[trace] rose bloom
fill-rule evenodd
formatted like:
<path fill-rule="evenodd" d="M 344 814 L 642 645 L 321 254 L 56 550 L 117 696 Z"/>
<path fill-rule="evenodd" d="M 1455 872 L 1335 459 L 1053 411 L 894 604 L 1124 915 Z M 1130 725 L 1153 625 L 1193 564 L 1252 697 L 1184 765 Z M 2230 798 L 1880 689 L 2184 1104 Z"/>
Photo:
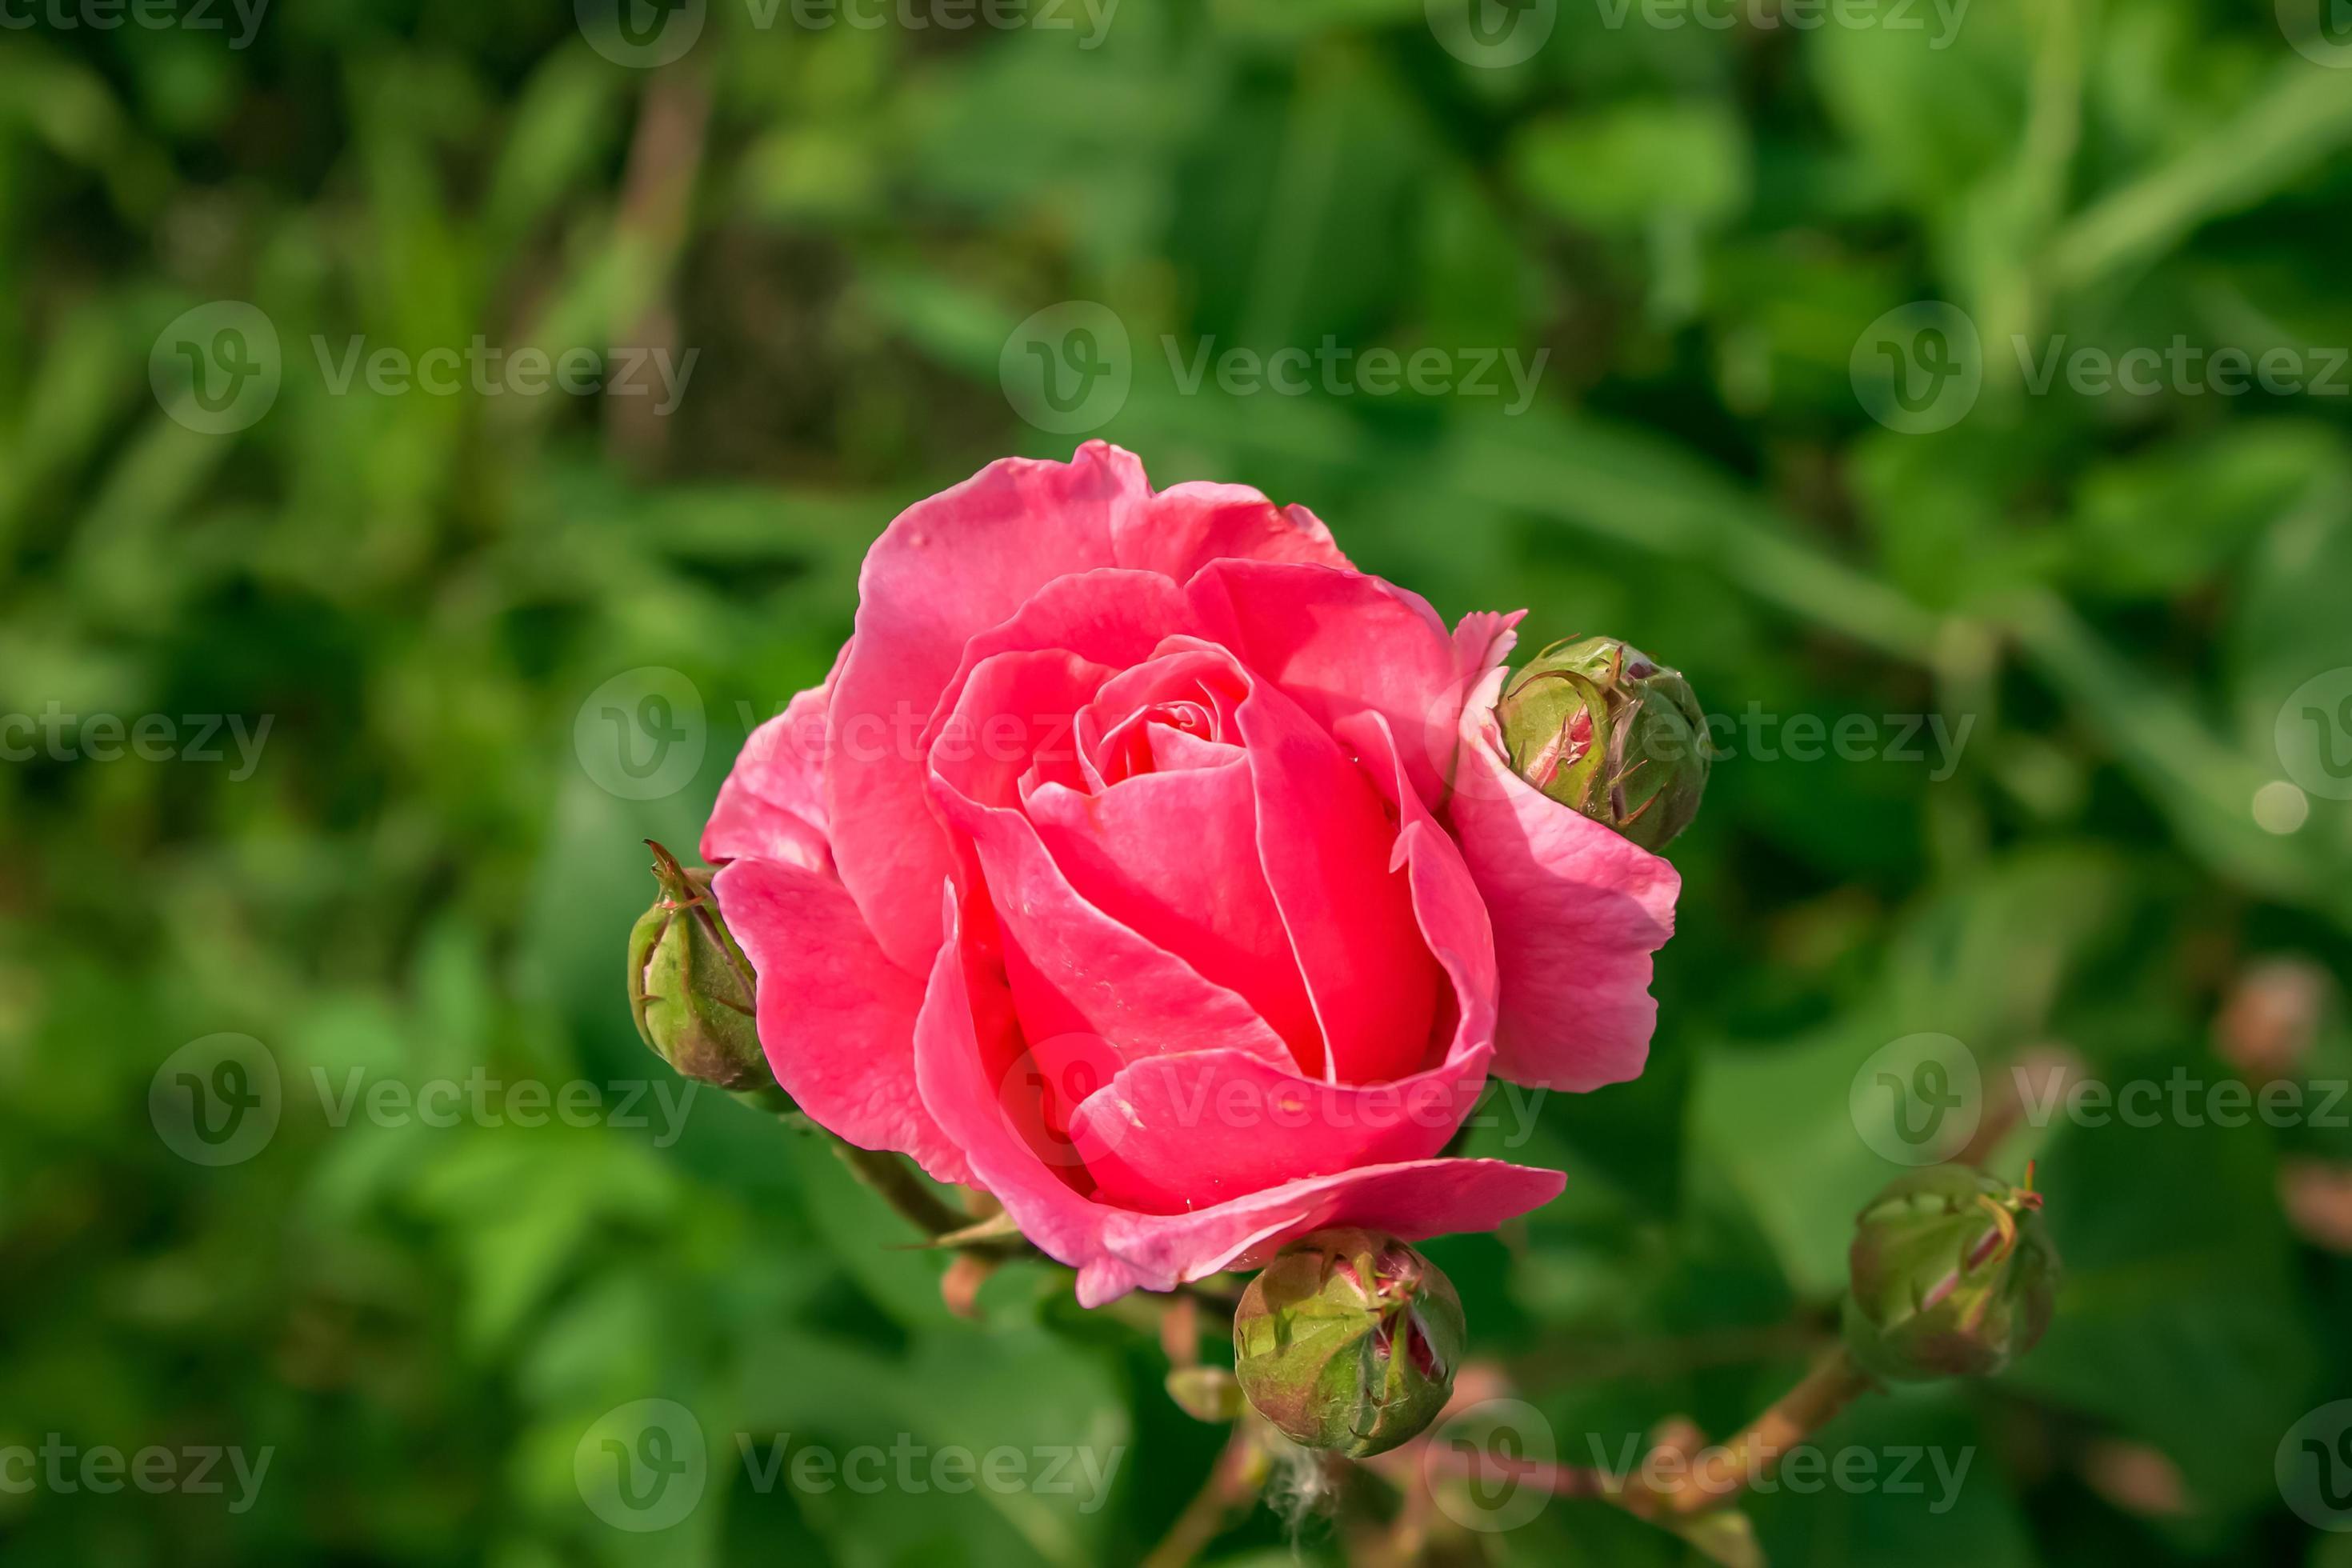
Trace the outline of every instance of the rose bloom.
<path fill-rule="evenodd" d="M 1654 1020 L 1650 955 L 1669 936 L 1679 879 L 1669 864 L 1527 785 L 1508 770 L 1492 713 L 1517 615 L 1471 614 L 1452 633 L 1423 598 L 1354 568 L 1314 515 L 1237 486 L 1190 482 L 1155 493 L 1133 455 L 1096 441 L 1066 464 L 1009 458 L 897 517 L 865 558 L 854 632 L 827 679 L 750 737 L 701 839 L 721 910 L 758 973 L 757 1030 L 780 1084 L 814 1120 L 861 1147 L 903 1151 L 936 1178 L 987 1190 L 1041 1249 L 1076 1268 L 1085 1305 L 1261 1261 L 1286 1241 L 1326 1226 L 1360 1226 L 1409 1238 L 1491 1228 L 1559 1194 L 1559 1172 L 1440 1155 L 1492 1071 L 1524 1085 L 1582 1090 L 1639 1075 Z"/>

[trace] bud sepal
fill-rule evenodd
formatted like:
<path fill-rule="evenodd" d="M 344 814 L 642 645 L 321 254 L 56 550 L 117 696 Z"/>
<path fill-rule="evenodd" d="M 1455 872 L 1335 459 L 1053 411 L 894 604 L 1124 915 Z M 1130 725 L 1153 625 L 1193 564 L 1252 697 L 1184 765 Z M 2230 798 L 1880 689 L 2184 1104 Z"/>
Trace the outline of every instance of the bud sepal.
<path fill-rule="evenodd" d="M 1362 1458 L 1390 1450 L 1423 1432 L 1445 1407 L 1467 1338 L 1460 1300 L 1446 1277 L 1411 1246 L 1381 1233 L 1348 1227 L 1316 1232 L 1283 1249 L 1250 1284 L 1234 1318 L 1236 1376 L 1252 1406 L 1297 1444 Z"/>
<path fill-rule="evenodd" d="M 633 1017 L 645 1042 L 683 1077 L 740 1093 L 781 1094 L 759 1042 L 755 1020 L 756 987 L 752 967 L 719 915 L 709 870 L 684 868 L 666 848 L 648 840 L 655 856 L 654 873 L 661 888 L 658 897 L 633 928 L 628 943 L 629 991 Z"/>
<path fill-rule="evenodd" d="M 2043 1198 L 2032 1189 L 2032 1173 L 2021 1188 L 1958 1164 L 1910 1173 L 1893 1183 L 1862 1211 L 1849 1257 L 1851 1287 L 1844 1307 L 1844 1338 L 1857 1363 L 1888 1382 L 1986 1376 L 2000 1372 L 2038 1342 L 2053 1314 L 2059 1263 L 2040 1215 Z"/>
<path fill-rule="evenodd" d="M 1697 814 L 1712 758 L 1706 718 L 1686 679 L 1618 639 L 1590 636 L 1552 643 L 1511 679 L 1497 704 L 1496 716 L 1512 768 L 1547 796 L 1616 830 L 1644 848 L 1658 850 L 1685 828 Z"/>

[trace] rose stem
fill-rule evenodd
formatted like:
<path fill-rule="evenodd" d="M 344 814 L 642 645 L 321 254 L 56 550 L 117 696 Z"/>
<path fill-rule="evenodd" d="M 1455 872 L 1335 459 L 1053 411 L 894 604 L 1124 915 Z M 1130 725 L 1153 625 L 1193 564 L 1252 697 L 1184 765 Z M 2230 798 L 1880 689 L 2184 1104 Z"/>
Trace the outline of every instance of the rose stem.
<path fill-rule="evenodd" d="M 1609 1478 L 1597 1468 L 1433 1447 L 1427 1450 L 1427 1458 L 1437 1466 L 1477 1478 L 1496 1471 L 1559 1497 L 1609 1499 L 1612 1496 Z"/>
<path fill-rule="evenodd" d="M 1602 1499 L 1643 1518 L 1686 1517 L 1732 1504 L 1748 1481 L 1769 1476 L 1787 1452 L 1836 1415 L 1854 1397 L 1875 1385 L 1840 1346 L 1821 1357 L 1805 1377 L 1728 1442 L 1714 1447 L 1703 1446 L 1689 1432 L 1658 1444 L 1652 1454 L 1670 1446 L 1698 1456 L 1668 1484 L 1648 1480 L 1648 1465 L 1621 1483 L 1596 1468 L 1505 1459 L 1490 1455 L 1433 1448 L 1430 1455 L 1445 1467 L 1474 1474 L 1499 1470 L 1559 1497 Z"/>
<path fill-rule="evenodd" d="M 884 1199 L 891 1207 L 930 1237 L 970 1226 L 970 1217 L 957 1213 L 918 1178 L 901 1156 L 889 1151 L 867 1151 L 828 1132 L 835 1152 L 856 1177 Z"/>
<path fill-rule="evenodd" d="M 1841 1344 L 1823 1354 L 1796 1385 L 1727 1443 L 1707 1448 L 1669 1485 L 1656 1486 L 1642 1476 L 1626 1488 L 1622 1503 L 1635 1513 L 1662 1511 L 1685 1517 L 1730 1503 L 1750 1480 L 1767 1478 L 1789 1451 L 1840 1413 L 1853 1398 L 1875 1385 Z"/>

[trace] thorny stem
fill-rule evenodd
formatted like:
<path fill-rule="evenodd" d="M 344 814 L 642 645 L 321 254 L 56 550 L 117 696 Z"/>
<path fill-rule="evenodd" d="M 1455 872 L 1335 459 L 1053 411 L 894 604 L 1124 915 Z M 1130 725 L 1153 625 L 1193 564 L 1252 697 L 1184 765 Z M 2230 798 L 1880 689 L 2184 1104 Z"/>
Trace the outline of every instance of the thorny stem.
<path fill-rule="evenodd" d="M 866 1150 L 828 1132 L 835 1152 L 857 1178 L 885 1200 L 896 1211 L 929 1237 L 939 1237 L 971 1225 L 971 1217 L 958 1213 L 918 1178 L 900 1155 L 891 1152 Z"/>
<path fill-rule="evenodd" d="M 1614 1491 L 1608 1475 L 1596 1468 L 1567 1465 L 1463 1448 L 1431 1446 L 1425 1459 L 1435 1467 L 1475 1479 L 1497 1475 L 1563 1498 L 1614 1499 Z"/>
<path fill-rule="evenodd" d="M 1803 1379 L 1726 1444 L 1706 1447 L 1685 1467 L 1675 1467 L 1671 1479 L 1654 1479 L 1645 1468 L 1624 1490 L 1622 1504 L 1636 1513 L 1689 1516 L 1734 1502 L 1744 1487 L 1769 1477 L 1787 1453 L 1839 1414 L 1853 1398 L 1875 1385 L 1841 1344 L 1821 1357 Z"/>
<path fill-rule="evenodd" d="M 1733 1438 L 1715 1447 L 1696 1443 L 1695 1432 L 1664 1437 L 1636 1473 L 1620 1479 L 1595 1468 L 1541 1463 L 1465 1450 L 1430 1449 L 1431 1458 L 1447 1468 L 1475 1474 L 1498 1473 L 1560 1497 L 1601 1499 L 1655 1522 L 1687 1518 L 1735 1504 L 1745 1487 L 1769 1477 L 1787 1453 L 1839 1414 L 1853 1398 L 1875 1385 L 1841 1345 L 1822 1356 L 1803 1378 Z M 1663 1451 L 1675 1450 L 1678 1462 L 1665 1467 L 1653 1461 Z"/>

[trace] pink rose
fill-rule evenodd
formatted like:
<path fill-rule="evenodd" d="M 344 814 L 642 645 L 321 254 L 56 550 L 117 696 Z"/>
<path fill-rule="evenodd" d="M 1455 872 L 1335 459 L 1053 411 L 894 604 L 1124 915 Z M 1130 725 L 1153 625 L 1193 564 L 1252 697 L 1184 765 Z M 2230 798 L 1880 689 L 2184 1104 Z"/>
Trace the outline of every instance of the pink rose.
<path fill-rule="evenodd" d="M 1581 1090 L 1639 1074 L 1652 1028 L 1651 954 L 1669 935 L 1679 878 L 1667 863 L 1522 784 L 1505 763 L 1491 713 L 1517 616 L 1472 614 L 1451 635 L 1424 600 L 1352 566 L 1317 518 L 1240 487 L 1193 483 L 1154 493 L 1134 456 L 1097 441 L 1066 464 L 1007 459 L 898 517 L 866 557 L 855 631 L 829 678 L 750 738 L 702 838 L 723 911 L 758 973 L 758 1034 L 781 1084 L 814 1119 L 860 1146 L 904 1151 L 937 1178 L 985 1188 L 1042 1249 L 1076 1268 L 1087 1305 L 1250 1263 L 1311 1229 L 1353 1224 L 1410 1238 L 1493 1227 L 1559 1194 L 1559 1172 L 1439 1156 L 1492 1070 L 1523 1084 Z"/>

